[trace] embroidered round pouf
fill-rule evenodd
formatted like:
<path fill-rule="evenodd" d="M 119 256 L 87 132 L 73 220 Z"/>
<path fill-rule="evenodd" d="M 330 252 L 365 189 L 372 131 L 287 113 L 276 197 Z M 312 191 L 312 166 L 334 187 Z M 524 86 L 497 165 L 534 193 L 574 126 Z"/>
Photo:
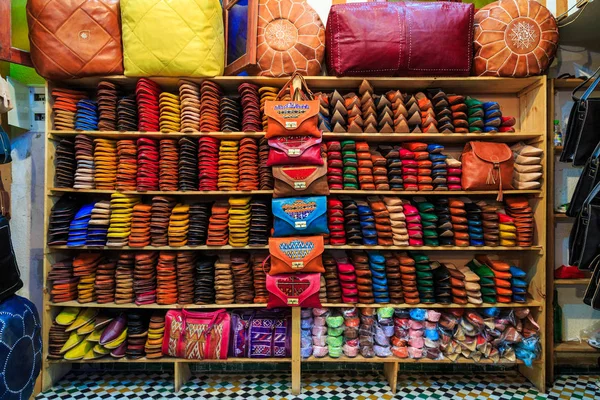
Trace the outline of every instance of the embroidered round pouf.
<path fill-rule="evenodd" d="M 0 303 L 0 399 L 7 400 L 17 399 L 22 400 L 28 400 L 33 392 L 35 383 L 41 368 L 42 348 L 41 325 L 39 316 L 35 305 L 25 298 L 15 295 Z"/>

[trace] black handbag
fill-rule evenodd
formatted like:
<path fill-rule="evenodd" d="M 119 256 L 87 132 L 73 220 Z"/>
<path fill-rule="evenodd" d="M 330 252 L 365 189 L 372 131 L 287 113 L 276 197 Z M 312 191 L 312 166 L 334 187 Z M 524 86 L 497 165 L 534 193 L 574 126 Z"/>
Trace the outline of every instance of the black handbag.
<path fill-rule="evenodd" d="M 8 220 L 4 217 L 0 216 L 0 292 L 0 302 L 13 295 L 24 286 L 20 278 L 20 274 L 13 248 L 12 243 L 9 224 Z"/>
<path fill-rule="evenodd" d="M 594 91 L 600 80 L 597 75 L 600 73 L 600 67 L 590 77 L 573 90 L 572 95 L 574 103 L 570 112 L 566 133 L 566 138 L 564 147 L 560 157 L 560 162 L 572 162 L 572 166 L 583 166 L 588 158 L 591 156 L 596 146 L 600 141 L 600 98 L 589 98 L 590 94 Z M 594 80 L 579 99 L 576 94 L 582 87 L 592 79 Z"/>
<path fill-rule="evenodd" d="M 600 243 L 600 199 L 595 198 L 600 192 L 600 183 L 598 183 L 589 194 L 584 201 L 580 212 L 577 216 L 569 237 L 569 264 L 576 266 L 581 270 L 590 270 L 593 261 L 596 257 L 598 253 L 598 246 Z"/>
<path fill-rule="evenodd" d="M 10 139 L 8 135 L 0 125 L 0 164 L 4 164 L 12 162 L 11 153 L 11 146 Z"/>
<path fill-rule="evenodd" d="M 565 215 L 572 217 L 576 217 L 578 215 L 585 200 L 591 191 L 600 180 L 600 175 L 598 172 L 600 165 L 600 141 L 591 156 L 586 162 L 582 173 L 579 178 L 574 192 Z"/>
<path fill-rule="evenodd" d="M 594 272 L 586 289 L 583 300 L 584 303 L 591 306 L 595 309 L 600 309 L 600 288 L 599 284 L 600 276 L 600 268 L 598 265 L 600 262 L 600 255 L 593 260 L 591 265 Z"/>

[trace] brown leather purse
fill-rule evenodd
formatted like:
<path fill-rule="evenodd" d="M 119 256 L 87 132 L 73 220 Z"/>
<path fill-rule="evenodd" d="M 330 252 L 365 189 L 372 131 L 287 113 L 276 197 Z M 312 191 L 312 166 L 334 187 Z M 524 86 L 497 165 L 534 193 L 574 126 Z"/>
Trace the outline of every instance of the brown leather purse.
<path fill-rule="evenodd" d="M 45 78 L 59 80 L 98 75 L 123 75 L 123 63 L 119 0 L 86 0 L 73 2 L 58 0 L 28 0 L 27 5 L 27 19 L 29 28 L 30 54 L 37 73 Z"/>
<path fill-rule="evenodd" d="M 318 127 L 319 100 L 313 100 L 313 94 L 308 88 L 304 79 L 299 73 L 295 73 L 292 77 L 280 91 L 277 97 L 277 101 L 266 101 L 264 111 L 265 115 L 269 118 L 265 137 L 268 139 L 284 136 L 311 136 L 319 138 L 323 135 Z"/>
<path fill-rule="evenodd" d="M 513 189 L 512 181 L 514 161 L 512 152 L 506 144 L 489 142 L 471 141 L 466 144 L 461 156 L 462 160 L 462 186 L 464 190 L 498 190 L 497 200 L 501 201 L 503 197 L 502 190 L 508 190 Z"/>
<path fill-rule="evenodd" d="M 330 194 L 327 178 L 327 166 L 326 164 L 319 166 L 274 166 L 272 169 L 274 180 L 274 191 L 273 198 L 318 195 L 326 196 Z"/>
<path fill-rule="evenodd" d="M 306 237 L 269 238 L 269 250 L 271 258 L 271 267 L 268 275 L 274 275 L 300 272 L 303 273 L 325 273 L 322 257 L 324 249 L 324 241 L 322 236 L 305 236 Z"/>

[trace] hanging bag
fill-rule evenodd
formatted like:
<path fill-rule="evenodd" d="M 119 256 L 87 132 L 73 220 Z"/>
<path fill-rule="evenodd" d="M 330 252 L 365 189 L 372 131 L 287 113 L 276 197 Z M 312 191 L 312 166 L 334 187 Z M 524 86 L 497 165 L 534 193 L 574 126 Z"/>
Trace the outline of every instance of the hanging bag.
<path fill-rule="evenodd" d="M 325 273 L 322 257 L 324 249 L 324 241 L 322 236 L 304 236 L 302 237 L 278 238 L 269 238 L 269 251 L 271 259 L 271 267 L 269 273 L 271 275 L 300 272 L 305 273 Z"/>
<path fill-rule="evenodd" d="M 464 190 L 498 190 L 497 200 L 501 201 L 503 197 L 503 190 L 513 189 L 512 183 L 514 161 L 512 152 L 506 144 L 489 142 L 471 141 L 466 144 L 461 156 L 462 166 L 462 175 L 461 182 Z"/>
<path fill-rule="evenodd" d="M 324 196 L 315 196 L 313 197 L 301 197 L 272 199 L 272 212 L 274 217 L 272 237 L 281 237 L 299 235 L 306 235 L 329 234 L 327 222 L 327 198 Z"/>
<path fill-rule="evenodd" d="M 280 91 L 276 101 L 266 101 L 264 113 L 268 118 L 266 137 L 268 139 L 284 136 L 310 136 L 319 138 L 323 135 L 318 127 L 319 100 L 313 100 L 313 94 L 308 88 L 304 79 L 299 73 L 295 73 L 284 87 Z M 290 100 L 283 100 L 286 96 L 288 92 Z"/>
<path fill-rule="evenodd" d="M 321 274 L 317 273 L 308 273 L 304 274 L 281 274 L 276 276 L 266 275 L 266 287 L 269 293 L 267 308 L 288 307 L 317 308 L 321 307 L 319 296 Z"/>
<path fill-rule="evenodd" d="M 572 97 L 574 103 L 571 109 L 567 126 L 565 144 L 560 157 L 560 162 L 572 162 L 572 166 L 580 166 L 584 165 L 593 152 L 595 148 L 600 141 L 600 98 L 588 98 L 599 83 L 600 71 L 600 66 L 591 76 L 573 90 Z M 593 79 L 589 86 L 581 97 L 577 97 L 576 93 L 588 83 Z"/>
<path fill-rule="evenodd" d="M 23 283 L 20 277 L 20 272 L 16 260 L 12 244 L 10 229 L 8 220 L 4 216 L 0 216 L 0 275 L 3 279 L 0 279 L 0 302 L 15 294 L 19 289 L 23 287 Z"/>
<path fill-rule="evenodd" d="M 213 312 L 193 312 L 185 310 L 169 310 L 166 315 L 165 331 L 162 348 L 162 353 L 173 357 L 191 359 L 226 359 L 228 351 L 230 334 L 230 316 L 224 308 Z"/>
<path fill-rule="evenodd" d="M 274 189 L 273 198 L 301 196 L 326 196 L 330 194 L 327 178 L 327 168 L 324 164 L 319 166 L 309 165 L 307 166 L 281 166 L 273 167 L 272 171 L 274 179 Z"/>
<path fill-rule="evenodd" d="M 582 173 L 579 178 L 574 192 L 568 207 L 566 214 L 571 217 L 576 217 L 581 210 L 584 201 L 597 183 L 600 182 L 600 175 L 597 170 L 600 166 L 600 141 L 596 146 L 596 147 L 593 153 L 586 162 Z"/>
<path fill-rule="evenodd" d="M 600 183 L 598 183 L 589 194 L 582 204 L 581 210 L 576 219 L 569 237 L 569 264 L 576 266 L 581 270 L 589 270 L 593 261 L 598 253 L 598 246 L 600 243 L 600 199 L 595 199 L 600 191 Z"/>

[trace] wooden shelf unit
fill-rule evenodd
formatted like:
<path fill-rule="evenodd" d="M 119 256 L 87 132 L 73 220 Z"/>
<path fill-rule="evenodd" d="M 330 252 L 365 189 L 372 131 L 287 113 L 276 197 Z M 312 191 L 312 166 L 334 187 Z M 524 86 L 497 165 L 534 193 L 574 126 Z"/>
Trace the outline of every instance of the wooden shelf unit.
<path fill-rule="evenodd" d="M 478 140 L 504 142 L 510 144 L 521 141 L 547 150 L 546 77 L 533 77 L 520 79 L 485 77 L 461 78 L 368 78 L 378 94 L 390 89 L 397 89 L 403 92 L 414 92 L 430 88 L 443 88 L 446 92 L 469 95 L 484 101 L 499 101 L 504 114 L 515 116 L 517 133 L 501 134 L 381 134 L 325 133 L 324 139 L 353 139 L 374 142 L 400 143 L 410 141 L 421 141 L 444 144 L 448 154 L 458 155 L 467 141 Z M 506 195 L 522 195 L 528 197 L 534 211 L 535 225 L 534 246 L 525 248 L 519 247 L 426 247 L 334 246 L 330 249 L 410 250 L 432 252 L 434 259 L 443 261 L 448 259 L 464 261 L 476 252 L 500 255 L 524 267 L 530 280 L 528 302 L 473 306 L 428 304 L 415 306 L 399 305 L 394 307 L 450 308 L 517 307 L 530 307 L 533 316 L 539 321 L 542 350 L 539 358 L 530 369 L 518 362 L 512 364 L 542 392 L 546 387 L 545 315 L 546 277 L 546 186 L 540 190 L 520 191 L 504 191 Z M 72 137 L 78 134 L 117 139 L 122 138 L 149 137 L 166 138 L 211 136 L 216 138 L 238 139 L 244 137 L 262 138 L 263 132 L 162 133 L 114 132 L 82 132 L 53 130 L 52 99 L 50 94 L 53 87 L 94 88 L 100 80 L 109 80 L 131 90 L 138 79 L 119 76 L 90 78 L 46 84 L 46 143 L 45 212 L 48 217 L 52 207 L 63 193 L 79 193 L 83 195 L 96 195 L 105 197 L 113 191 L 82 191 L 54 188 L 54 162 L 57 143 L 63 137 Z M 423 360 L 342 358 L 336 359 L 300 359 L 300 309 L 292 308 L 292 355 L 290 359 L 263 361 L 289 363 L 292 381 L 292 394 L 299 394 L 301 389 L 301 367 L 303 363 L 320 362 L 359 362 L 382 363 L 385 377 L 395 393 L 399 363 L 452 363 L 448 360 L 437 361 Z M 46 277 L 52 263 L 74 250 L 91 251 L 95 248 L 73 248 L 46 245 L 44 253 L 44 341 L 43 388 L 49 388 L 70 369 L 71 361 L 47 360 L 48 334 L 52 320 L 65 303 L 53 304 L 50 299 Z M 307 85 L 314 91 L 337 89 L 344 93 L 357 90 L 363 78 L 307 77 Z M 405 196 L 484 196 L 495 197 L 496 191 L 453 192 L 336 191 L 332 194 L 346 193 L 355 196 L 373 194 Z M 227 92 L 234 92 L 239 84 L 245 82 L 280 87 L 288 80 L 259 77 L 218 77 L 211 80 L 217 83 Z M 174 364 L 175 390 L 179 390 L 191 376 L 189 364 L 215 361 L 199 361 L 164 358 L 152 362 L 165 362 Z M 167 192 L 162 195 L 193 196 L 231 196 L 232 192 Z M 164 90 L 173 91 L 177 86 L 178 78 L 153 78 Z M 189 249 L 200 251 L 231 250 L 241 248 L 200 246 Z M 262 362 L 252 359 L 229 359 L 218 362 L 228 363 L 247 362 Z M 116 305 L 96 305 L 107 308 L 133 308 L 138 306 Z M 139 308 L 175 308 L 176 306 L 151 305 Z M 456 364 L 474 364 L 472 360 L 460 359 Z M 131 250 L 128 248 L 105 248 L 111 251 Z M 345 307 L 350 305 L 324 304 L 328 307 Z M 269 190 L 251 193 L 268 196 Z M 168 249 L 176 251 L 186 250 L 185 246 Z M 546 161 L 545 154 L 542 163 L 545 177 Z M 210 305 L 201 308 L 221 308 L 224 306 Z M 97 364 L 114 361 L 101 359 Z M 152 195 L 158 192 L 146 192 L 138 194 Z M 240 192 L 234 194 L 244 196 L 250 193 Z M 262 307 L 254 304 L 242 307 Z M 244 249 L 250 251 L 264 247 Z M 125 364 L 131 360 L 118 360 Z"/>
<path fill-rule="evenodd" d="M 599 352 L 600 349 L 590 346 L 587 342 L 565 342 L 559 343 L 554 345 L 554 353 L 590 353 Z"/>

